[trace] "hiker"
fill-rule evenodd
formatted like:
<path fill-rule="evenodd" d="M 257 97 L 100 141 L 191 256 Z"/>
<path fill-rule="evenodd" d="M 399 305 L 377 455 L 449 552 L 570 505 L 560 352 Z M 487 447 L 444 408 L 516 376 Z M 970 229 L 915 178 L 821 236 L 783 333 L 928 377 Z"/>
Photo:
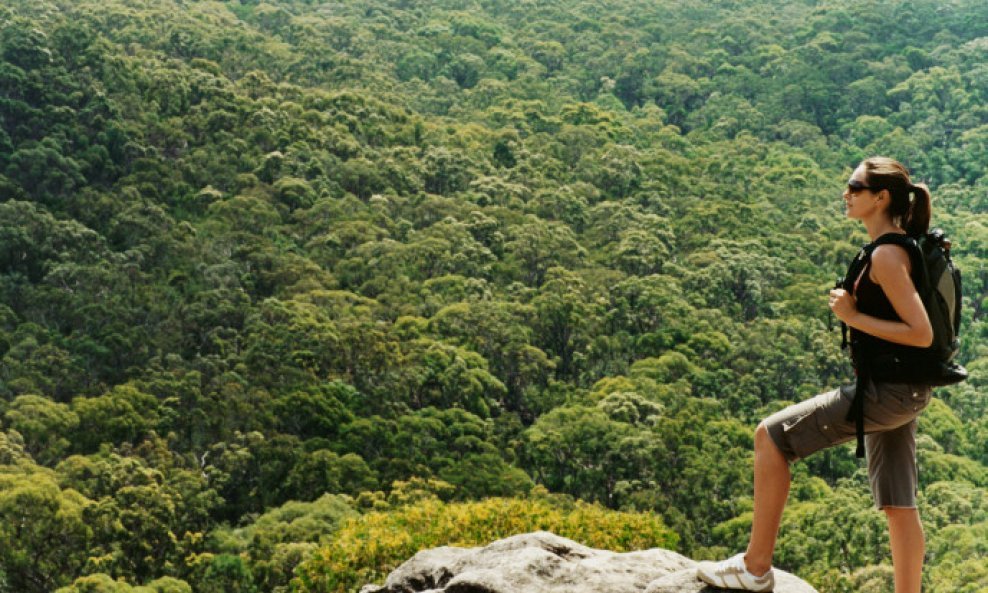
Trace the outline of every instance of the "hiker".
<path fill-rule="evenodd" d="M 823 449 L 864 436 L 859 451 L 867 453 L 868 472 L 875 505 L 887 515 L 896 593 L 920 593 L 925 547 L 924 535 L 916 503 L 918 485 L 915 441 L 917 418 L 930 401 L 932 386 L 915 377 L 902 377 L 906 372 L 862 374 L 866 359 L 882 353 L 920 353 L 933 342 L 933 328 L 914 281 L 913 261 L 904 245 L 877 239 L 903 240 L 893 235 L 922 236 L 927 232 L 931 213 L 930 190 L 923 184 L 912 184 L 906 167 L 891 158 L 879 157 L 865 159 L 853 172 L 843 193 L 847 217 L 860 220 L 873 242 L 870 257 L 859 274 L 844 279 L 843 286 L 829 291 L 829 307 L 836 317 L 851 329 L 851 354 L 859 381 L 791 406 L 764 419 L 756 429 L 754 443 L 754 517 L 747 551 L 721 562 L 701 562 L 696 573 L 700 580 L 717 587 L 770 592 L 774 586 L 772 559 L 782 514 L 790 487 L 790 463 Z"/>

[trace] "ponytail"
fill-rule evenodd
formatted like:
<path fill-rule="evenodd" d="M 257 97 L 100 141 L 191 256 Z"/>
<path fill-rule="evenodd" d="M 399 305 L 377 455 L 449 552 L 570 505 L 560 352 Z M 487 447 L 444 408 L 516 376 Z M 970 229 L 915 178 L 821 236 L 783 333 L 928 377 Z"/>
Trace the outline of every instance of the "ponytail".
<path fill-rule="evenodd" d="M 931 217 L 931 195 L 928 187 L 922 183 L 910 186 L 910 206 L 902 226 L 909 236 L 919 236 L 924 234 L 928 231 Z"/>

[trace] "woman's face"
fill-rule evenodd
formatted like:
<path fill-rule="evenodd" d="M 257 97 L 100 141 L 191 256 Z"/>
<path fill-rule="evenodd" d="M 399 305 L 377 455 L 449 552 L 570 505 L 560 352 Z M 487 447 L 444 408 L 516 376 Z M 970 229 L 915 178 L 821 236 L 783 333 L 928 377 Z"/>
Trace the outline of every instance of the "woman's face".
<path fill-rule="evenodd" d="M 859 165 L 852 174 L 843 193 L 843 198 L 845 202 L 845 213 L 848 218 L 860 219 L 867 218 L 880 208 L 882 197 L 879 190 L 869 186 L 866 171 L 863 165 Z"/>

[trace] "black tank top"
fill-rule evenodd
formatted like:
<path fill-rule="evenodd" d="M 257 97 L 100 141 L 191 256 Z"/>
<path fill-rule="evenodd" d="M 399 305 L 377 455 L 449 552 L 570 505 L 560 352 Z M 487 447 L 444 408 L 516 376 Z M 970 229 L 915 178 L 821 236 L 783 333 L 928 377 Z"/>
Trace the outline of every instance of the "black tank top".
<path fill-rule="evenodd" d="M 870 260 L 852 286 L 858 311 L 885 320 L 902 321 L 882 288 L 870 278 L 871 263 Z M 856 362 L 860 360 L 874 360 L 878 357 L 889 356 L 898 361 L 904 362 L 922 354 L 923 349 L 916 348 L 890 342 L 855 329 L 851 328 L 851 345 L 852 357 Z M 897 374 L 902 381 L 907 374 L 900 370 Z M 876 371 L 871 374 L 877 378 L 881 374 Z M 896 377 L 890 376 L 881 378 L 888 380 Z M 911 268 L 910 273 L 913 276 Z"/>
<path fill-rule="evenodd" d="M 870 261 L 854 284 L 854 293 L 858 310 L 865 314 L 885 320 L 897 321 L 901 320 L 882 288 L 870 278 L 871 264 Z"/>

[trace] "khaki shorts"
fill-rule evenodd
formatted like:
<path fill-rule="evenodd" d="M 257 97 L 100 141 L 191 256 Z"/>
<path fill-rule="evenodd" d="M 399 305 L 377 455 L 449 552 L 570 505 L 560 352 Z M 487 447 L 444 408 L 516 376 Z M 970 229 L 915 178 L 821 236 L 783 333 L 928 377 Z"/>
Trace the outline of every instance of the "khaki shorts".
<path fill-rule="evenodd" d="M 877 508 L 896 507 L 915 508 L 918 485 L 915 438 L 918 416 L 930 401 L 932 390 L 929 386 L 903 383 L 869 382 L 865 392 L 865 444 L 871 488 Z M 845 419 L 854 396 L 855 385 L 848 385 L 836 390 L 824 393 L 775 413 L 764 421 L 772 440 L 790 463 L 825 448 L 855 439 L 855 424 Z"/>

